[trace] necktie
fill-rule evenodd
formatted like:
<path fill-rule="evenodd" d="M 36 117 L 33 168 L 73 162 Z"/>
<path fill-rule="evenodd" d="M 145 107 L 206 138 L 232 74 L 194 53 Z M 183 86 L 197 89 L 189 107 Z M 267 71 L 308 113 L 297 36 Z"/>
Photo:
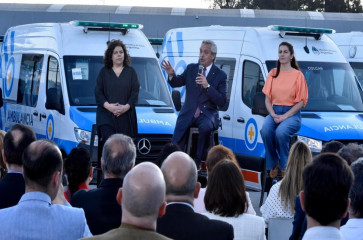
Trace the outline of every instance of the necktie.
<path fill-rule="evenodd" d="M 198 118 L 199 117 L 201 112 L 199 106 L 198 106 L 194 115 L 194 118 Z M 202 71 L 202 75 L 205 76 L 206 76 L 206 67 L 204 67 Z"/>

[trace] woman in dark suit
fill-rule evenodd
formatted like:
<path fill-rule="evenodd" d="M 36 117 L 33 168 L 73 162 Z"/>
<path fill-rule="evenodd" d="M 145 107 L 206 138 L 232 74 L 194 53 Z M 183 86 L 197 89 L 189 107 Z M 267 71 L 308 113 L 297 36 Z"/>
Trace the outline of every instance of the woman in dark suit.
<path fill-rule="evenodd" d="M 135 107 L 138 97 L 140 83 L 139 83 L 136 72 L 130 65 L 131 59 L 127 52 L 126 47 L 122 41 L 118 40 L 112 40 L 109 44 L 104 56 L 104 62 L 105 66 L 101 69 L 97 80 L 97 84 L 95 90 L 95 95 L 97 106 L 97 113 L 96 120 L 97 126 L 101 134 L 104 143 L 110 135 L 117 133 L 121 133 L 135 138 L 137 131 L 137 127 Z"/>

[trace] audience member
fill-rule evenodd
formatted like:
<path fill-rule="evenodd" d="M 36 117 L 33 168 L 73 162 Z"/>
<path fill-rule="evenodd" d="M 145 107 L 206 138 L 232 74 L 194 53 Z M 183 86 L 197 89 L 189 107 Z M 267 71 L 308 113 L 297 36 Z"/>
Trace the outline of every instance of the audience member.
<path fill-rule="evenodd" d="M 302 189 L 302 175 L 304 168 L 307 164 L 311 162 L 312 158 L 312 154 L 309 147 L 303 142 L 299 141 L 294 143 L 290 150 L 286 171 L 284 178 L 280 181 L 273 185 L 267 198 L 265 202 L 261 207 L 262 218 L 263 217 L 267 223 L 270 218 L 293 218 L 294 214 L 295 200 L 296 197 Z"/>
<path fill-rule="evenodd" d="M 343 146 L 344 148 L 344 144 L 342 142 L 333 140 L 333 141 L 328 142 L 323 145 L 321 152 L 322 153 L 330 152 L 331 153 L 337 153 Z"/>
<path fill-rule="evenodd" d="M 162 174 L 160 170 L 156 165 L 149 162 L 144 162 L 133 168 L 125 177 L 123 186 L 119 191 L 117 195 L 117 200 L 120 204 L 122 209 L 122 217 L 121 226 L 104 234 L 92 237 L 86 239 L 107 239 L 111 240 L 122 239 L 155 240 L 170 239 L 155 232 L 156 230 L 156 226 L 157 218 L 164 215 L 166 206 L 165 197 L 165 182 Z"/>
<path fill-rule="evenodd" d="M 0 154 L 0 180 L 2 179 L 7 172 L 7 169 L 5 164 L 3 160 L 2 154 Z M 3 149 L 4 138 L 6 133 L 4 132 L 6 131 L 0 130 L 0 152 L 2 152 L 4 148 Z"/>
<path fill-rule="evenodd" d="M 182 240 L 196 239 L 200 240 L 207 239 L 211 240 L 216 239 L 220 240 L 227 239 L 233 239 L 233 227 L 229 224 L 221 221 L 208 219 L 207 217 L 194 212 L 193 205 L 193 199 L 197 197 L 200 189 L 200 184 L 197 180 L 197 169 L 193 160 L 186 154 L 182 152 L 174 152 L 165 160 L 161 168 L 166 184 L 166 200 L 168 203 L 166 209 L 166 213 L 163 217 L 158 219 L 157 226 L 157 232 L 173 239 Z"/>
<path fill-rule="evenodd" d="M 68 181 L 68 190 L 64 192 L 65 197 L 69 203 L 71 198 L 71 197 L 76 191 L 84 189 L 89 190 L 88 186 L 92 178 L 93 174 L 93 170 L 89 151 L 85 148 L 81 147 L 77 147 L 72 149 L 70 153 L 65 160 L 64 165 L 64 169 L 66 173 Z"/>
<path fill-rule="evenodd" d="M 214 168 L 208 178 L 208 186 L 204 200 L 206 208 L 208 212 L 202 214 L 209 218 L 219 220 L 230 223 L 234 229 L 234 238 L 241 240 L 261 240 L 266 239 L 265 234 L 265 223 L 263 218 L 249 214 L 243 214 L 246 212 L 247 200 L 244 180 L 241 172 L 239 168 L 236 164 L 229 160 L 221 160 Z"/>
<path fill-rule="evenodd" d="M 57 194 L 61 181 L 63 162 L 61 152 L 55 144 L 47 140 L 40 140 L 32 143 L 25 150 L 22 158 L 26 191 L 16 206 L 0 210 L 0 215 L 1 229 L 5 230 L 1 232 L 1 239 L 68 239 L 66 240 L 78 239 L 82 237 L 91 236 L 85 217 L 84 210 L 51 203 Z"/>
<path fill-rule="evenodd" d="M 23 176 L 23 172 L 22 155 L 24 151 L 32 142 L 36 140 L 36 137 L 33 131 L 28 127 L 24 125 L 19 124 L 15 124 L 6 134 L 4 138 L 4 148 L 2 152 L 2 157 L 8 171 L 4 178 L 0 180 L 0 209 L 10 207 L 16 205 L 19 201 L 21 197 L 25 192 L 25 185 Z"/>
<path fill-rule="evenodd" d="M 362 157 L 363 157 L 363 148 L 362 146 L 355 143 L 349 143 L 349 144 L 341 148 L 337 153 L 339 155 L 346 161 L 347 161 L 348 165 L 350 165 L 359 158 Z"/>
<path fill-rule="evenodd" d="M 325 144 L 322 150 L 322 153 L 338 153 L 342 158 L 348 162 L 354 161 L 358 158 L 362 156 L 362 151 L 361 146 L 354 143 L 349 144 L 346 146 L 338 141 L 332 141 Z M 292 234 L 288 240 L 301 240 L 303 237 L 307 228 L 307 223 L 305 213 L 302 209 L 300 202 L 300 197 L 301 196 L 297 195 L 295 203 L 295 209 Z M 341 226 L 345 224 L 348 220 L 348 216 L 341 220 Z"/>
<path fill-rule="evenodd" d="M 327 239 L 332 240 L 337 239 L 343 239 L 339 230 L 341 219 L 347 215 L 349 206 L 349 192 L 353 182 L 353 174 L 347 163 L 339 155 L 331 153 L 324 153 L 319 155 L 304 169 L 303 176 L 303 191 L 300 192 L 300 197 L 301 205 L 306 214 L 307 222 L 307 230 L 304 235 L 303 240 L 318 240 Z"/>
<path fill-rule="evenodd" d="M 121 223 L 121 208 L 116 199 L 116 196 L 119 188 L 122 187 L 124 177 L 135 164 L 136 152 L 135 146 L 131 138 L 122 134 L 113 134 L 106 142 L 103 147 L 101 163 L 104 176 L 104 178 L 97 189 L 93 189 L 88 191 L 82 190 L 77 191 L 71 198 L 71 205 L 75 207 L 80 207 L 84 209 L 91 232 L 95 235 L 104 233 L 112 229 L 118 228 Z"/>
<path fill-rule="evenodd" d="M 178 151 L 182 151 L 179 145 L 174 143 L 168 143 L 166 144 L 165 144 L 159 154 L 156 162 L 159 167 L 161 167 L 162 164 L 165 159 L 172 153 Z"/>
<path fill-rule="evenodd" d="M 222 145 L 216 145 L 209 150 L 208 153 L 206 161 L 207 173 L 208 177 L 214 168 L 214 166 L 222 160 L 225 159 L 231 160 L 234 164 L 235 163 L 238 168 L 240 168 L 238 163 L 233 152 L 228 148 Z M 195 212 L 199 213 L 203 213 L 207 211 L 205 208 L 204 199 L 206 191 L 207 188 L 201 188 L 198 196 L 194 201 L 194 208 Z M 249 192 L 245 191 L 246 197 L 246 213 L 256 215 L 256 213 L 254 209 L 248 193 Z"/>
<path fill-rule="evenodd" d="M 345 225 L 341 227 L 341 232 L 345 240 L 356 240 L 363 239 L 363 158 L 359 158 L 358 160 L 352 163 L 351 168 L 354 175 L 354 182 L 349 194 L 350 199 L 351 201 L 349 209 L 349 220 Z"/>

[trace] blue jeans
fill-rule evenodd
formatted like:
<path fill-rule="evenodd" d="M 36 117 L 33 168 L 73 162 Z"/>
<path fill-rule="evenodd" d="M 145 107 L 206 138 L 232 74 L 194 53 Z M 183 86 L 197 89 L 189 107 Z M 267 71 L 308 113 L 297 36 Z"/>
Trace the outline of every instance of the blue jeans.
<path fill-rule="evenodd" d="M 260 131 L 262 139 L 264 143 L 265 149 L 266 169 L 269 170 L 273 169 L 278 163 L 280 158 L 280 169 L 286 170 L 287 162 L 289 153 L 289 149 L 290 137 L 299 131 L 301 124 L 301 114 L 299 110 L 296 114 L 288 118 L 282 122 L 277 125 L 269 114 L 265 119 L 261 131 Z M 293 106 L 273 106 L 274 111 L 277 115 L 281 115 L 285 113 L 290 110 Z"/>

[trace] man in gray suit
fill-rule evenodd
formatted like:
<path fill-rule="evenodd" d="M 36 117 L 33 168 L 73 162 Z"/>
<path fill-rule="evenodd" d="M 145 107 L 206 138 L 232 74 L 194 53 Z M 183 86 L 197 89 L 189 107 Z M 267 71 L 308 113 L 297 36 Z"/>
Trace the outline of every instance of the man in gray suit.
<path fill-rule="evenodd" d="M 2 230 L 1 235 L 1 239 L 68 239 L 66 240 L 77 239 L 87 236 L 91 236 L 85 217 L 84 210 L 57 204 L 52 205 L 51 201 L 56 197 L 62 178 L 62 168 L 63 162 L 61 153 L 58 147 L 52 142 L 45 140 L 39 140 L 30 144 L 25 150 L 22 157 L 25 185 L 25 193 L 21 198 L 18 205 L 0 210 L 0 225 Z"/>
<path fill-rule="evenodd" d="M 156 233 L 156 219 L 165 214 L 165 209 L 166 205 L 165 198 L 165 182 L 162 174 L 159 168 L 154 164 L 149 162 L 145 162 L 138 165 L 127 174 L 125 178 L 123 187 L 119 189 L 117 196 L 117 201 L 122 205 L 122 220 L 121 227 L 110 231 L 101 235 L 95 236 L 87 239 L 94 240 L 98 239 L 109 240 L 124 239 L 167 240 L 168 238 Z"/>

